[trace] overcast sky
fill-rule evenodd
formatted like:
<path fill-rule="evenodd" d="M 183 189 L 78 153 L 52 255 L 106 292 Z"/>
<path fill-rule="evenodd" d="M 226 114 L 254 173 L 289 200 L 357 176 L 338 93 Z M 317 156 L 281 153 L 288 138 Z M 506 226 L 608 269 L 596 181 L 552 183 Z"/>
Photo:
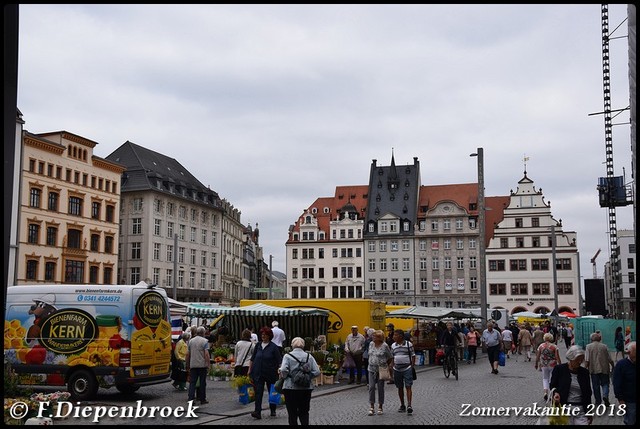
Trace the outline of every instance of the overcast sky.
<path fill-rule="evenodd" d="M 527 173 L 551 203 L 553 217 L 562 220 L 565 231 L 576 231 L 583 278 L 592 278 L 591 256 L 601 247 L 597 273 L 600 277 L 609 251 L 607 210 L 598 206 L 597 178 L 606 176 L 603 115 L 588 116 L 602 111 L 601 5 L 167 5 L 20 5 L 18 107 L 24 115 L 25 129 L 33 133 L 65 130 L 98 142 L 93 154 L 104 158 L 127 140 L 178 160 L 194 176 L 241 210 L 243 224 L 259 225 L 261 242 L 266 256 L 273 255 L 273 269 L 286 272 L 285 247 L 288 229 L 317 197 L 333 196 L 336 185 L 367 185 L 372 159 L 389 166 L 393 147 L 397 166 L 420 160 L 422 185 L 477 182 L 476 148 L 484 147 L 486 196 L 509 195 L 523 176 L 523 158 L 528 156 Z M 629 106 L 627 38 L 611 41 L 612 109 Z M 615 173 L 631 181 L 630 126 L 618 125 L 613 132 Z M 609 5 L 611 37 L 627 35 L 627 5 Z M 633 228 L 632 206 L 617 209 L 618 230 Z M 613 123 L 629 123 L 629 110 L 616 117 Z"/>

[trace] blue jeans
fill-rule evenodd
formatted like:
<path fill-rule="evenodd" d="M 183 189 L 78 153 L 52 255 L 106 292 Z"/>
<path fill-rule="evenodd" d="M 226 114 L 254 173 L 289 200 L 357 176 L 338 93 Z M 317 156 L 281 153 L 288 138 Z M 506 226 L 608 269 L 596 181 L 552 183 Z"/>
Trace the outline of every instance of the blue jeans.
<path fill-rule="evenodd" d="M 625 425 L 635 425 L 636 421 L 636 402 L 631 403 L 629 402 L 625 402 L 626 408 L 626 412 L 623 420 Z"/>
<path fill-rule="evenodd" d="M 602 403 L 603 397 L 608 399 L 609 395 L 609 374 L 591 374 L 591 379 L 593 392 L 595 400 L 595 404 L 598 405 Z M 602 389 L 602 396 L 601 393 L 600 386 Z"/>

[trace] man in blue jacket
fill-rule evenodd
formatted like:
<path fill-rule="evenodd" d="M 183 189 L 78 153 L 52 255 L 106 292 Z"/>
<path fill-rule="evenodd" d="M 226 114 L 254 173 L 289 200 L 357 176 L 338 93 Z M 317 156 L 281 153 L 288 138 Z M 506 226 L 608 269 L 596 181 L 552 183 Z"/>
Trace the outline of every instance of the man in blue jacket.
<path fill-rule="evenodd" d="M 636 341 L 629 343 L 627 357 L 618 361 L 615 366 L 613 376 L 613 382 L 614 394 L 620 404 L 625 405 L 626 409 L 624 420 L 625 425 L 635 425 L 636 421 L 636 356 Z"/>

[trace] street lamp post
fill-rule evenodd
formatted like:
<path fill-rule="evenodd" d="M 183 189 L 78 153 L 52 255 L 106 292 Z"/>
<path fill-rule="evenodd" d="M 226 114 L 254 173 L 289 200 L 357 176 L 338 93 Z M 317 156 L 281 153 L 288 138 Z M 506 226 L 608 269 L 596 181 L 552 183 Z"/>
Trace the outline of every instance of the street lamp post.
<path fill-rule="evenodd" d="M 485 212 L 484 189 L 484 171 L 483 148 L 477 148 L 477 152 L 469 155 L 472 157 L 477 157 L 478 196 L 477 208 L 478 212 L 479 249 L 479 264 L 480 302 L 480 308 L 483 327 L 486 327 L 487 319 L 487 296 L 486 273 L 485 236 Z"/>

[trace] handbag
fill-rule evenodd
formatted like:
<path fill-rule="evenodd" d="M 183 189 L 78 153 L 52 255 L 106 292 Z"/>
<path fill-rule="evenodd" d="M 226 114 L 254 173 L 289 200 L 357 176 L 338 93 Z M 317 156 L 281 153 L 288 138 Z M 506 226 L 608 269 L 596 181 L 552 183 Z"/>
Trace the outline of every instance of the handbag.
<path fill-rule="evenodd" d="M 378 371 L 378 380 L 381 381 L 388 381 L 392 380 L 392 378 L 390 370 L 388 366 L 379 366 Z"/>
<path fill-rule="evenodd" d="M 344 360 L 343 365 L 342 367 L 345 369 L 355 368 L 356 366 L 355 362 L 351 354 L 352 353 L 347 353 Z"/>
<path fill-rule="evenodd" d="M 412 378 L 413 380 L 417 380 L 417 374 L 414 366 L 411 366 Z"/>

